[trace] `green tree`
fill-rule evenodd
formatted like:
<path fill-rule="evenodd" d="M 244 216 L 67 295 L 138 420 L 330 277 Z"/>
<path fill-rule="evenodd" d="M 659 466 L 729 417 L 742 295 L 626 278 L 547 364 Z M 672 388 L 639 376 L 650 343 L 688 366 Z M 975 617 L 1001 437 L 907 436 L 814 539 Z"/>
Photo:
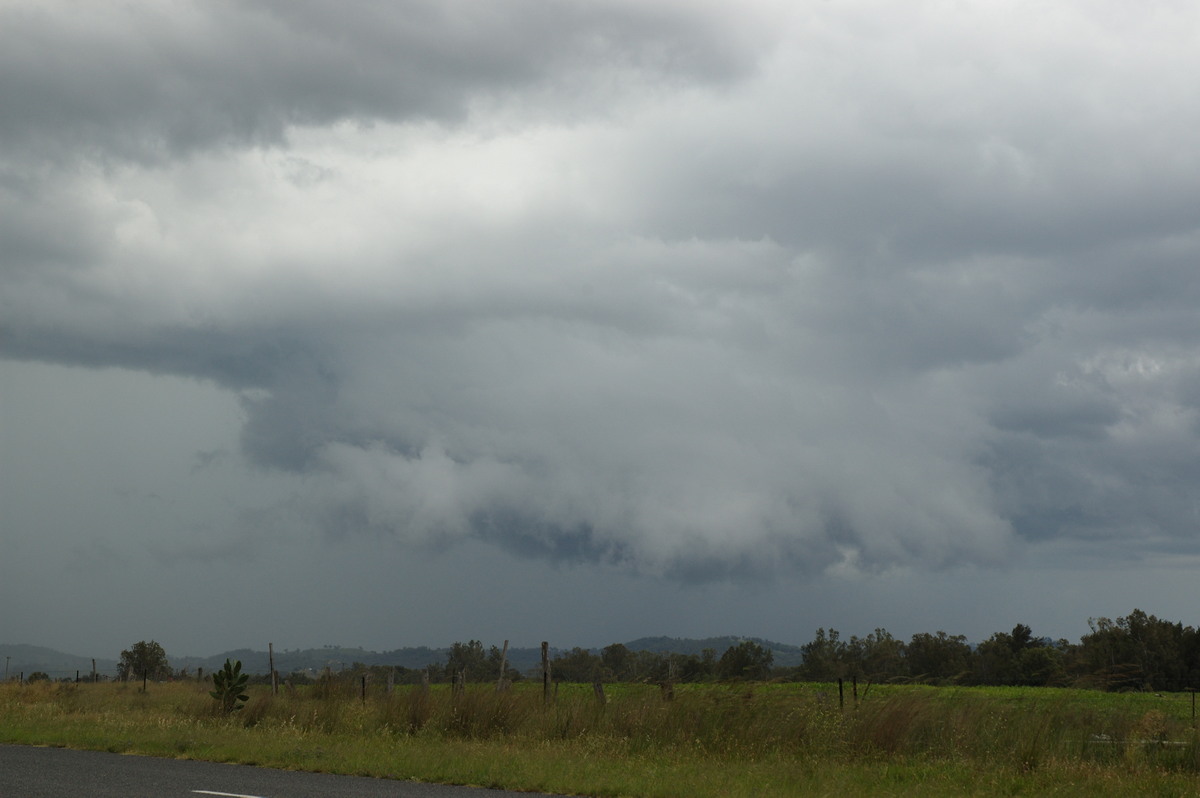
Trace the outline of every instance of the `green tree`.
<path fill-rule="evenodd" d="M 486 679 L 487 661 L 486 653 L 481 642 L 477 640 L 471 640 L 465 644 L 458 642 L 453 643 L 447 655 L 447 662 L 444 670 L 446 678 L 453 679 L 462 674 L 467 681 L 482 681 Z"/>
<path fill-rule="evenodd" d="M 915 634 L 908 643 L 906 656 L 910 672 L 914 678 L 935 682 L 948 681 L 957 681 L 971 674 L 973 662 L 973 653 L 964 635 L 949 635 L 943 631 L 939 631 L 935 634 L 923 633 Z"/>
<path fill-rule="evenodd" d="M 618 681 L 631 681 L 633 677 L 634 656 L 626 646 L 620 643 L 614 643 L 602 649 L 601 654 L 601 661 L 609 676 Z"/>
<path fill-rule="evenodd" d="M 1196 672 L 1193 664 L 1198 654 L 1197 632 L 1190 627 L 1160 619 L 1136 608 L 1130 615 L 1113 621 L 1107 618 L 1089 619 L 1091 632 L 1082 638 L 1072 657 L 1072 669 L 1076 675 L 1100 687 L 1112 690 L 1129 689 L 1165 689 L 1176 690 L 1195 685 Z"/>
<path fill-rule="evenodd" d="M 123 679 L 138 678 L 161 679 L 170 678 L 172 671 L 166 653 L 160 644 L 152 640 L 135 643 L 130 649 L 120 652 L 119 671 Z"/>
<path fill-rule="evenodd" d="M 689 655 L 678 658 L 676 662 L 676 670 L 678 681 L 687 682 L 698 682 L 709 681 L 716 678 L 718 662 L 715 649 L 705 647 L 699 656 Z"/>
<path fill-rule="evenodd" d="M 630 680 L 647 683 L 658 683 L 670 680 L 672 671 L 670 655 L 646 650 L 638 650 L 631 653 L 631 665 Z"/>
<path fill-rule="evenodd" d="M 498 680 L 500 676 L 501 665 L 504 665 L 504 678 L 508 683 L 519 681 L 522 677 L 521 673 L 507 662 L 503 652 L 499 647 L 492 645 L 487 656 L 486 674 L 481 677 L 480 681 Z"/>
<path fill-rule="evenodd" d="M 906 646 L 902 641 L 895 639 L 886 629 L 878 628 L 863 638 L 852 636 L 848 648 L 847 654 L 852 667 L 849 675 L 877 682 L 885 681 L 907 675 Z"/>
<path fill-rule="evenodd" d="M 1048 686 L 1061 684 L 1063 675 L 1063 654 L 1059 648 L 1043 645 L 1023 649 L 1018 656 L 1018 673 L 1019 683 L 1032 686 Z"/>
<path fill-rule="evenodd" d="M 556 681 L 590 683 L 602 677 L 603 666 L 602 658 L 582 648 L 576 647 L 553 659 L 551 663 L 551 672 Z"/>
<path fill-rule="evenodd" d="M 773 661 L 773 652 L 751 641 L 743 641 L 736 646 L 729 647 L 721 657 L 717 664 L 717 675 L 719 679 L 764 680 L 769 678 Z"/>
<path fill-rule="evenodd" d="M 847 644 L 840 640 L 840 633 L 835 629 L 818 628 L 813 640 L 801 646 L 802 662 L 798 672 L 801 678 L 811 681 L 830 681 L 852 675 L 847 670 Z"/>
<path fill-rule="evenodd" d="M 1018 654 L 1025 649 L 1033 647 L 1037 647 L 1041 645 L 1041 641 L 1033 637 L 1031 628 L 1023 624 L 1017 624 L 1009 634 L 1009 644 L 1014 654 Z"/>
<path fill-rule="evenodd" d="M 462 673 L 468 682 L 482 682 L 495 681 L 500 678 L 500 667 L 502 651 L 494 645 L 487 652 L 479 640 L 471 640 L 467 643 L 455 642 L 448 651 L 446 664 L 441 670 L 442 674 L 432 673 L 433 677 L 440 676 L 452 680 Z M 506 677 L 510 681 L 520 677 L 515 670 L 506 666 Z"/>
<path fill-rule="evenodd" d="M 975 681 L 981 684 L 998 685 L 1018 684 L 1018 657 L 1019 649 L 1014 646 L 1012 637 L 1008 633 L 997 632 L 977 646 L 975 659 L 976 667 Z"/>
<path fill-rule="evenodd" d="M 1035 638 L 1030 627 L 1023 624 L 1017 624 L 1010 633 L 997 632 L 977 646 L 975 653 L 976 674 L 974 680 L 980 684 L 1040 686 L 1057 677 L 1061 669 L 1061 652 L 1050 648 L 1043 639 Z"/>

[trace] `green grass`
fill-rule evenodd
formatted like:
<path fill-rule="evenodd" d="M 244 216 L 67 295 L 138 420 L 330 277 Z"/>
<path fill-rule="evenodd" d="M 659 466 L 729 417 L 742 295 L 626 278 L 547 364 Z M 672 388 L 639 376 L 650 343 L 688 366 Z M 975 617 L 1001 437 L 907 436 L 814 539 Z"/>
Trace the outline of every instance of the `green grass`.
<path fill-rule="evenodd" d="M 397 689 L 391 696 L 376 690 L 364 702 L 350 686 L 271 693 L 254 687 L 247 708 L 228 716 L 217 711 L 206 687 L 195 683 L 152 684 L 144 694 L 138 684 L 0 684 L 0 742 L 63 746 L 381 777 L 598 796 L 943 795 L 1200 795 L 1200 746 L 1192 724 L 1190 695 L 1108 694 L 1043 688 L 939 688 L 915 686 L 874 686 L 855 706 L 849 695 L 840 709 L 836 686 L 807 684 L 678 685 L 674 701 L 664 701 L 657 686 L 609 685 L 607 706 L 596 702 L 590 685 L 561 685 L 553 703 L 544 705 L 539 685 L 518 685 L 503 694 L 481 684 L 456 695 L 447 687 Z"/>

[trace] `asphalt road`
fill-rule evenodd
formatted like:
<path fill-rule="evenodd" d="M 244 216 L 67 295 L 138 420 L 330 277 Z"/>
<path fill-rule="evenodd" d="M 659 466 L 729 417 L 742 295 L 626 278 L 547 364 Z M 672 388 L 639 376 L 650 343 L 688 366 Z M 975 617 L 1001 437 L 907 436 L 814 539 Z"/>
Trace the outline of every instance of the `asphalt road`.
<path fill-rule="evenodd" d="M 0 745 L 0 796 L 7 798 L 211 798 L 215 796 L 246 798 L 462 798 L 502 798 L 509 796 L 528 798 L 532 794 L 356 777 L 274 770 L 255 767 L 52 748 Z"/>

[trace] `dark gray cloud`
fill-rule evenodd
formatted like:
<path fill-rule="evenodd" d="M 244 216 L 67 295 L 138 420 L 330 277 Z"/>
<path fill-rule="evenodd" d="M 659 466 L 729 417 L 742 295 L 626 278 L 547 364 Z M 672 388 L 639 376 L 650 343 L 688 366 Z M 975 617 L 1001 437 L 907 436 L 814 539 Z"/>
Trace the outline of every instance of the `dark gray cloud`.
<path fill-rule="evenodd" d="M 491 548 L 565 569 L 580 564 L 690 584 L 1015 567 L 1029 552 L 1095 545 L 1096 562 L 1190 550 L 1195 541 L 1200 327 L 1197 321 L 1200 183 L 1193 142 L 1200 109 L 1187 79 L 1200 59 L 1187 39 L 1192 12 L 1164 7 L 1133 25 L 1116 3 L 1072 4 L 998 16 L 984 4 L 894 10 L 883 4 L 751 6 L 734 19 L 718 4 L 261 3 L 94 6 L 13 3 L 0 12 L 0 343 L 7 358 L 198 380 L 235 399 L 239 426 L 227 441 L 271 488 L 271 500 L 224 521 L 228 536 L 181 552 L 228 552 L 250 534 L 402 542 L 413 551 Z M 206 456 L 205 478 L 235 466 Z"/>
<path fill-rule="evenodd" d="M 502 103 L 543 93 L 561 102 L 574 95 L 613 91 L 612 80 L 732 80 L 753 69 L 754 53 L 724 34 L 717 13 L 654 5 L 514 2 L 485 6 L 463 2 L 361 0 L 336 6 L 312 2 L 127 3 L 79 6 L 15 3 L 0 10 L 0 101 L 6 109 L 0 128 L 8 147 L 54 159 L 80 154 L 159 161 L 213 147 L 280 145 L 289 126 L 319 126 L 345 121 L 367 125 L 380 121 L 428 120 L 462 123 L 474 104 Z M 591 101 L 578 107 L 590 114 L 602 110 Z"/>

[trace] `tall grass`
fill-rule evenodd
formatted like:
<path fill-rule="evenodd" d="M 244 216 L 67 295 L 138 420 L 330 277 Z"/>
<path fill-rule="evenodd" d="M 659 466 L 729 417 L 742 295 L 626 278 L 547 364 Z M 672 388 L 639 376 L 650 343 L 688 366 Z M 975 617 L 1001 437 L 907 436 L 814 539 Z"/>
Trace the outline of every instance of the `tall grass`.
<path fill-rule="evenodd" d="M 653 686 L 609 685 L 607 703 L 598 703 L 589 685 L 561 685 L 554 701 L 544 703 L 540 686 L 515 685 L 504 693 L 480 684 L 457 692 L 444 685 L 376 690 L 363 699 L 359 692 L 332 682 L 275 694 L 265 687 L 253 688 L 246 708 L 230 715 L 218 710 L 204 686 L 194 683 L 153 684 L 143 693 L 140 684 L 0 684 L 0 741 L 73 746 L 264 764 L 280 767 L 600 795 L 788 795 L 803 791 L 896 794 L 1042 794 L 1051 784 L 1059 794 L 1115 795 L 1146 791 L 1147 783 L 1168 794 L 1194 794 L 1200 751 L 1187 699 L 1139 694 L 1117 695 L 1043 688 L 945 688 L 878 686 L 867 699 L 841 707 L 830 685 L 678 685 L 670 702 Z"/>

